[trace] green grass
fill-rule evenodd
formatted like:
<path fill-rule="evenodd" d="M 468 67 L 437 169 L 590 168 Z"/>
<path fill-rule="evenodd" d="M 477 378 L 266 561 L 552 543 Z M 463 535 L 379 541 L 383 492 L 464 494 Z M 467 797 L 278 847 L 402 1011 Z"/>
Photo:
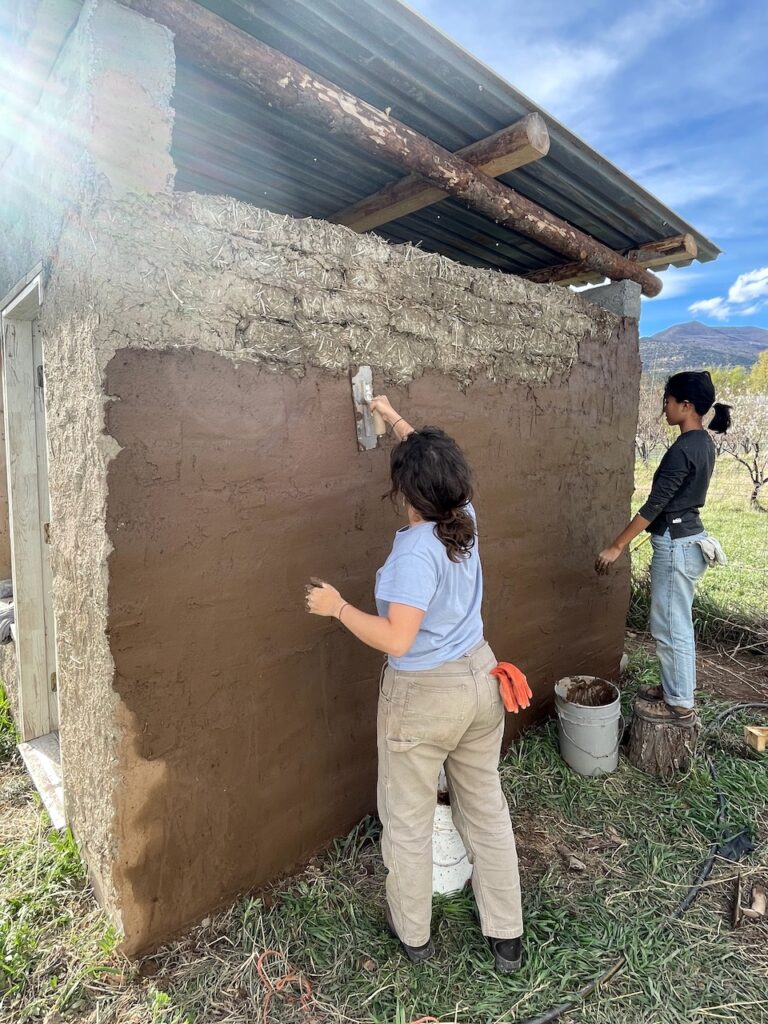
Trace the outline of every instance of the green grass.
<path fill-rule="evenodd" d="M 736 643 L 764 652 L 768 649 L 768 515 L 749 508 L 749 479 L 745 469 L 722 455 L 717 462 L 709 495 L 702 516 L 706 529 L 721 541 L 729 560 L 728 566 L 708 570 L 698 584 L 694 606 L 694 621 L 699 638 L 712 642 Z M 633 597 L 629 621 L 631 628 L 646 629 L 650 594 L 648 572 L 652 551 L 650 543 L 643 543 L 633 554 Z M 640 506 L 648 493 L 654 468 L 639 463 L 636 469 L 636 489 L 633 501 L 634 511 Z"/>
<path fill-rule="evenodd" d="M 521 1021 L 567 998 L 624 953 L 628 965 L 608 986 L 563 1020 L 588 1024 L 660 1024 L 714 1020 L 753 1021 L 768 1013 L 768 928 L 757 925 L 731 935 L 725 923 L 732 868 L 720 864 L 710 885 L 681 922 L 669 920 L 715 835 L 713 787 L 702 760 L 686 777 L 668 786 L 640 774 L 622 760 L 618 772 L 601 779 L 585 779 L 571 772 L 558 756 L 555 726 L 551 724 L 527 732 L 503 760 L 502 778 L 517 829 L 523 875 L 527 962 L 519 975 L 497 977 L 475 919 L 472 895 L 435 899 L 436 961 L 418 968 L 408 964 L 382 926 L 383 882 L 376 823 L 369 818 L 299 875 L 242 899 L 154 957 L 150 978 L 121 961 L 103 916 L 91 904 L 71 839 L 59 839 L 43 824 L 30 834 L 5 842 L 0 863 L 3 902 L 0 945 L 6 989 L 0 1007 L 8 1021 L 34 1020 L 53 1010 L 79 1021 L 128 1024 L 243 1024 L 260 1021 L 266 991 L 256 966 L 261 950 L 276 949 L 287 959 L 268 961 L 270 976 L 280 975 L 289 961 L 312 985 L 315 1000 L 312 1017 L 278 994 L 268 1016 L 271 1022 L 405 1024 L 424 1015 L 474 1024 Z M 743 867 L 746 879 L 768 874 L 768 773 L 765 758 L 748 757 L 739 739 L 740 720 L 728 724 L 710 743 L 729 802 L 729 823 L 738 828 L 749 822 L 757 835 L 757 850 Z M 639 647 L 629 665 L 633 683 L 655 679 L 655 662 Z M 587 866 L 585 873 L 568 872 L 554 846 L 564 842 Z M 705 698 L 702 712 L 710 720 L 719 705 Z"/>
<path fill-rule="evenodd" d="M 12 718 L 10 703 L 4 689 L 0 683 L 0 767 L 16 757 L 16 746 L 19 740 L 18 734 Z"/>
<path fill-rule="evenodd" d="M 43 1013 L 54 1008 L 64 1013 L 92 1001 L 94 986 L 105 970 L 104 957 L 115 947 L 116 937 L 104 914 L 95 905 L 72 834 L 53 829 L 15 749 L 19 738 L 10 715 L 6 694 L 0 684 L 0 1021 L 41 1020 Z"/>

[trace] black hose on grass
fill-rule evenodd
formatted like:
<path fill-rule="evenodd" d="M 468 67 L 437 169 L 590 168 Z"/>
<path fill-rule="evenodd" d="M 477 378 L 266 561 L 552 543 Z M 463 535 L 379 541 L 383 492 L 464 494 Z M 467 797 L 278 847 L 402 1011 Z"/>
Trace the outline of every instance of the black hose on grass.
<path fill-rule="evenodd" d="M 626 965 L 626 958 L 623 953 L 614 964 L 595 978 L 583 988 L 578 991 L 570 1001 L 559 1004 L 543 1014 L 535 1017 L 527 1019 L 520 1024 L 547 1024 L 556 1020 L 564 1014 L 576 1008 L 598 988 L 603 984 L 607 982 Z"/>
<path fill-rule="evenodd" d="M 602 985 L 606 983 L 626 965 L 626 956 L 622 953 L 615 963 L 574 994 L 571 1000 L 557 1005 L 544 1013 L 535 1017 L 525 1019 L 519 1024 L 550 1024 L 558 1019 L 564 1014 L 576 1008 Z M 672 912 L 671 919 L 676 920 L 692 905 L 711 872 L 722 844 L 722 840 L 716 840 L 711 847 L 686 895 Z M 768 702 L 746 702 L 733 705 L 718 714 L 704 733 L 704 739 L 721 726 L 734 714 L 740 711 L 757 709 L 768 710 Z M 726 796 L 719 787 L 716 791 L 717 810 L 714 822 L 716 827 L 721 827 L 725 824 L 727 808 Z M 711 757 L 707 753 L 706 760 L 712 781 L 717 786 L 719 779 L 717 770 Z"/>

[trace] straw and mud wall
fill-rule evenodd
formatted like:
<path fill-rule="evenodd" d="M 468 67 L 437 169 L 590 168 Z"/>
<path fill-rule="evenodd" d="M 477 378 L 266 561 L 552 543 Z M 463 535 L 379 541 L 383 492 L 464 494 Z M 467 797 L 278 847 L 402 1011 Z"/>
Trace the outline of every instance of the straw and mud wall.
<path fill-rule="evenodd" d="M 114 714 L 106 745 L 114 744 L 104 783 L 114 798 L 98 858 L 109 881 L 102 891 L 125 930 L 127 950 L 145 949 L 229 897 L 303 861 L 312 851 L 374 808 L 375 710 L 381 656 L 363 647 L 336 623 L 306 615 L 302 587 L 311 574 L 338 584 L 346 599 L 373 611 L 372 582 L 400 522 L 381 494 L 387 489 L 388 442 L 372 453 L 358 452 L 348 376 L 349 365 L 371 363 L 377 384 L 415 424 L 436 423 L 460 439 L 473 465 L 486 581 L 485 620 L 493 649 L 528 672 L 536 697 L 530 713 L 509 723 L 514 730 L 548 710 L 552 682 L 569 672 L 615 673 L 621 655 L 628 583 L 625 571 L 598 579 L 592 568 L 595 553 L 626 516 L 632 487 L 632 454 L 639 367 L 636 326 L 568 292 L 470 268 L 321 222 L 280 217 L 231 200 L 190 196 L 94 204 L 85 223 L 65 228 L 45 313 L 52 353 L 49 417 L 59 576 L 57 615 L 71 649 L 62 695 L 72 763 L 87 763 L 93 739 L 82 732 L 66 693 L 108 694 Z M 76 632 L 84 601 L 73 572 L 74 558 L 90 583 L 89 622 L 104 624 L 95 637 Z M 73 766 L 68 785 L 76 829 L 83 782 Z"/>

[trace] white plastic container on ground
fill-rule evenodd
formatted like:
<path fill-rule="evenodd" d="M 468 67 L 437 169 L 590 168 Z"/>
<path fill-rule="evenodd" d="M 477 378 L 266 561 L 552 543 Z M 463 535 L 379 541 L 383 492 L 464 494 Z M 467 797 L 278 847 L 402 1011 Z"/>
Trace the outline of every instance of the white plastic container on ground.
<path fill-rule="evenodd" d="M 563 678 L 555 686 L 555 703 L 558 719 L 558 731 L 561 756 L 574 771 L 586 776 L 594 776 L 613 772 L 618 764 L 619 747 L 623 729 L 619 690 L 613 683 L 590 676 L 580 676 Z M 586 706 L 566 699 L 570 689 L 590 683 L 599 683 L 610 688 L 613 700 L 596 706 Z"/>
<path fill-rule="evenodd" d="M 462 889 L 472 874 L 472 866 L 468 859 L 466 849 L 454 824 L 450 804 L 438 802 L 435 810 L 433 832 L 433 892 L 445 895 L 457 892 Z M 444 769 L 441 769 L 438 784 L 438 795 L 447 795 L 448 787 Z"/>
<path fill-rule="evenodd" d="M 450 805 L 438 803 L 435 810 L 433 836 L 433 892 L 441 894 L 450 894 L 460 891 L 472 875 L 472 866 L 468 859 L 466 851 L 460 836 L 454 825 Z"/>

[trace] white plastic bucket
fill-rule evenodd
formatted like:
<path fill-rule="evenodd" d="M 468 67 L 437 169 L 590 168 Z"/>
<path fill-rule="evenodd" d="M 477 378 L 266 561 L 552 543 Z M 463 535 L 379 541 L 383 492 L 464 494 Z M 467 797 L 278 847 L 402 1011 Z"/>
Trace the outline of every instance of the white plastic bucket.
<path fill-rule="evenodd" d="M 433 834 L 433 893 L 450 894 L 461 890 L 472 875 L 472 866 L 468 859 L 466 851 L 460 836 L 454 825 L 450 805 L 438 803 L 435 810 Z"/>
<path fill-rule="evenodd" d="M 594 776 L 609 773 L 616 769 L 618 762 L 619 747 L 624 725 L 621 714 L 619 690 L 614 684 L 593 676 L 573 676 L 560 680 L 555 686 L 555 702 L 558 719 L 559 742 L 561 755 L 565 761 L 574 771 L 586 776 Z M 570 702 L 566 696 L 572 686 L 597 681 L 611 687 L 615 698 L 609 703 L 596 706 L 587 706 Z"/>

